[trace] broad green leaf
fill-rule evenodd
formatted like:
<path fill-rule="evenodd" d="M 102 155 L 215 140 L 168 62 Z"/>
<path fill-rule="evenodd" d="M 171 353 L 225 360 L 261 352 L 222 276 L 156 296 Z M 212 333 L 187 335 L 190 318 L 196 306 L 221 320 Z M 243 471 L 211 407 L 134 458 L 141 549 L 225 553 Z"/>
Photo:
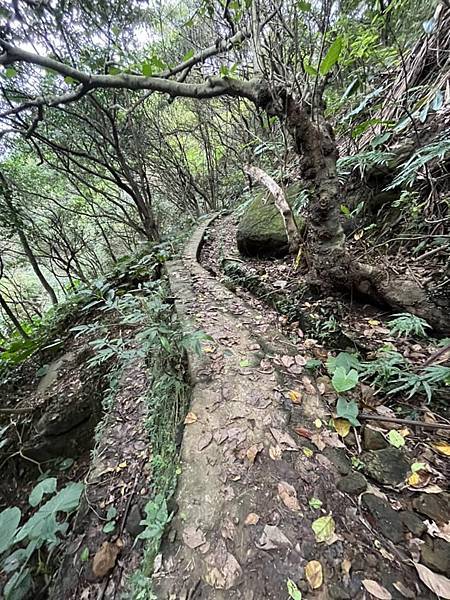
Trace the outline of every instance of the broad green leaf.
<path fill-rule="evenodd" d="M 347 372 L 353 369 L 357 369 L 360 365 L 359 359 L 355 354 L 351 354 L 346 352 L 341 352 L 335 357 L 329 357 L 326 364 L 328 372 L 331 374 L 335 373 L 336 368 L 341 367 Z"/>
<path fill-rule="evenodd" d="M 183 62 L 190 60 L 194 55 L 194 51 L 195 50 L 191 49 L 183 56 L 182 61 Z"/>
<path fill-rule="evenodd" d="M 342 367 L 337 367 L 334 372 L 332 379 L 332 384 L 335 391 L 339 393 L 347 391 L 355 387 L 359 380 L 358 372 L 354 369 L 352 369 L 348 372 Z M 340 416 L 345 416 L 343 415 L 337 415 Z"/>
<path fill-rule="evenodd" d="M 295 582 L 290 579 L 288 579 L 286 583 L 287 583 L 287 590 L 290 597 L 294 600 L 302 600 L 302 594 L 295 583 Z"/>
<path fill-rule="evenodd" d="M 331 514 L 321 517 L 312 522 L 312 528 L 314 532 L 316 540 L 319 543 L 328 541 L 334 536 L 335 530 L 335 522 Z"/>
<path fill-rule="evenodd" d="M 21 518 L 21 510 L 17 507 L 11 507 L 4 510 L 0 513 L 0 554 L 9 548 L 16 534 L 16 531 Z"/>
<path fill-rule="evenodd" d="M 427 468 L 427 467 L 426 463 L 420 462 L 416 462 L 411 465 L 411 472 L 414 473 L 415 473 L 422 470 L 426 470 Z"/>
<path fill-rule="evenodd" d="M 310 64 L 306 57 L 305 57 L 303 61 L 303 67 L 306 73 L 311 76 L 313 77 L 317 76 L 317 69 Z"/>
<path fill-rule="evenodd" d="M 297 3 L 298 9 L 303 12 L 310 12 L 311 10 L 311 3 L 303 0 L 299 0 Z"/>
<path fill-rule="evenodd" d="M 82 552 L 80 556 L 81 563 L 82 562 L 87 562 L 89 558 L 89 548 L 87 547 L 85 547 Z"/>
<path fill-rule="evenodd" d="M 62 525 L 56 521 L 56 516 L 58 512 L 70 513 L 78 507 L 80 499 L 84 486 L 82 483 L 70 483 L 40 508 L 19 530 L 14 541 L 19 542 L 27 537 L 30 539 L 42 539 L 49 542 L 57 542 L 56 533 L 63 531 L 64 529 Z"/>
<path fill-rule="evenodd" d="M 341 36 L 338 36 L 334 42 L 333 42 L 324 58 L 321 63 L 319 69 L 321 75 L 326 75 L 336 63 L 338 61 L 342 48 L 343 41 Z"/>
<path fill-rule="evenodd" d="M 2 568 L 5 572 L 9 573 L 14 571 L 18 569 L 22 564 L 26 563 L 29 558 L 35 550 L 37 546 L 37 543 L 33 541 L 34 542 L 30 542 L 26 548 L 20 548 L 8 555 L 5 559 L 2 564 Z"/>
<path fill-rule="evenodd" d="M 340 209 L 341 213 L 347 216 L 350 216 L 350 212 L 349 208 L 345 205 L 343 203 L 340 207 Z"/>
<path fill-rule="evenodd" d="M 405 443 L 405 439 L 404 438 L 398 431 L 394 430 L 390 430 L 387 436 L 388 438 L 389 443 L 396 448 L 404 447 Z"/>
<path fill-rule="evenodd" d="M 357 404 L 354 400 L 348 401 L 345 398 L 339 397 L 337 402 L 336 409 L 336 413 L 338 418 L 346 419 L 348 421 L 354 426 L 359 426 L 360 422 L 356 419 L 359 413 L 359 409 Z"/>
<path fill-rule="evenodd" d="M 108 521 L 113 519 L 115 518 L 117 514 L 117 510 L 114 506 L 110 506 L 107 512 L 107 516 L 106 517 Z"/>
<path fill-rule="evenodd" d="M 31 492 L 29 498 L 29 503 L 32 507 L 36 507 L 42 500 L 43 496 L 46 494 L 51 494 L 56 491 L 57 481 L 55 477 L 51 477 L 45 479 L 36 485 Z"/>
<path fill-rule="evenodd" d="M 151 63 L 147 62 L 146 62 L 142 64 L 142 74 L 146 77 L 151 77 L 153 74 L 153 66 Z"/>
<path fill-rule="evenodd" d="M 32 585 L 32 580 L 29 568 L 17 572 L 11 577 L 5 585 L 3 590 L 4 598 L 6 600 L 21 600 L 29 595 L 28 593 Z"/>

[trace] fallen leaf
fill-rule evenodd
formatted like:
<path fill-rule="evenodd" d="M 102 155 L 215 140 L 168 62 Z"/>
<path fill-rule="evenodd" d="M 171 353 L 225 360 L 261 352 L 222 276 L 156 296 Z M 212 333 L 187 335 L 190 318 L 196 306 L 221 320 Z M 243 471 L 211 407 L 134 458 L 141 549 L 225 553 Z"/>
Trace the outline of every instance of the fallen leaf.
<path fill-rule="evenodd" d="M 299 426 L 293 428 L 294 430 L 298 435 L 307 439 L 311 439 L 313 435 L 308 429 Z"/>
<path fill-rule="evenodd" d="M 343 437 L 347 436 L 350 430 L 351 425 L 349 421 L 347 419 L 341 418 L 337 418 L 333 419 L 333 424 L 334 428 L 339 436 Z"/>
<path fill-rule="evenodd" d="M 110 572 L 115 566 L 117 556 L 120 551 L 120 547 L 116 543 L 104 542 L 95 555 L 93 560 L 92 569 L 95 576 L 101 578 Z"/>
<path fill-rule="evenodd" d="M 313 497 L 309 499 L 308 503 L 310 507 L 314 509 L 318 509 L 321 508 L 322 504 L 323 504 L 321 500 L 317 498 Z"/>
<path fill-rule="evenodd" d="M 302 450 L 303 454 L 308 458 L 310 458 L 312 457 L 314 453 L 313 452 L 310 448 L 306 447 L 303 447 Z"/>
<path fill-rule="evenodd" d="M 320 562 L 316 560 L 312 560 L 307 563 L 305 567 L 305 575 L 308 582 L 312 590 L 320 588 L 323 582 L 323 573 L 322 566 Z"/>
<path fill-rule="evenodd" d="M 270 446 L 269 451 L 269 455 L 271 459 L 277 461 L 277 460 L 281 460 L 282 456 L 282 451 L 281 446 L 277 445 L 275 446 Z"/>
<path fill-rule="evenodd" d="M 388 590 L 373 580 L 367 579 L 363 579 L 362 583 L 365 588 L 371 595 L 380 600 L 391 600 L 392 596 Z"/>
<path fill-rule="evenodd" d="M 312 528 L 314 532 L 317 543 L 325 542 L 329 541 L 334 536 L 335 530 L 335 522 L 331 514 L 321 517 L 315 520 L 312 524 Z"/>
<path fill-rule="evenodd" d="M 295 361 L 294 357 L 286 355 L 281 357 L 281 363 L 287 368 L 291 367 L 294 363 Z"/>
<path fill-rule="evenodd" d="M 368 322 L 370 325 L 375 326 L 379 326 L 381 324 L 380 321 L 372 319 L 369 319 Z"/>
<path fill-rule="evenodd" d="M 403 596 L 407 598 L 413 599 L 416 598 L 416 594 L 406 586 L 400 581 L 398 581 L 393 583 L 393 587 Z"/>
<path fill-rule="evenodd" d="M 282 532 L 277 526 L 270 525 L 266 525 L 260 538 L 256 544 L 257 547 L 266 550 L 275 549 L 279 547 L 292 547 L 292 543 L 290 541 Z"/>
<path fill-rule="evenodd" d="M 246 518 L 243 524 L 248 526 L 251 525 L 255 525 L 259 522 L 260 518 L 260 517 L 258 514 L 254 513 L 249 513 Z"/>
<path fill-rule="evenodd" d="M 184 542 L 189 548 L 194 549 L 204 544 L 206 541 L 205 535 L 200 529 L 193 526 L 189 526 L 184 529 L 182 536 Z"/>
<path fill-rule="evenodd" d="M 318 429 L 320 429 L 322 426 L 322 421 L 318 418 L 316 418 L 314 422 L 314 426 Z"/>
<path fill-rule="evenodd" d="M 293 404 L 301 404 L 302 398 L 301 399 L 301 395 L 298 391 L 292 390 L 291 389 L 288 393 L 288 395 L 291 400 Z"/>
<path fill-rule="evenodd" d="M 305 376 L 302 377 L 302 382 L 304 386 L 307 393 L 314 396 L 318 393 L 317 392 L 309 377 Z"/>
<path fill-rule="evenodd" d="M 282 449 L 298 450 L 298 446 L 290 435 L 281 431 L 281 430 L 271 427 L 270 430 L 273 436 Z"/>
<path fill-rule="evenodd" d="M 198 442 L 198 450 L 201 451 L 207 447 L 211 442 L 213 438 L 213 434 L 208 432 L 201 436 Z"/>
<path fill-rule="evenodd" d="M 390 444 L 396 448 L 400 448 L 405 445 L 405 440 L 402 434 L 398 431 L 394 429 L 393 429 L 388 432 L 388 433 L 387 437 Z"/>
<path fill-rule="evenodd" d="M 196 422 L 197 422 L 198 418 L 196 414 L 192 412 L 188 412 L 184 420 L 184 424 L 189 425 L 187 424 L 192 424 Z"/>
<path fill-rule="evenodd" d="M 258 443 L 258 444 L 253 445 L 247 449 L 246 454 L 248 461 L 252 464 L 254 463 L 258 454 L 262 451 L 264 447 L 262 443 Z"/>
<path fill-rule="evenodd" d="M 435 573 L 425 566 L 419 563 L 414 563 L 414 565 L 422 582 L 433 592 L 438 596 L 444 599 L 449 600 L 450 598 L 450 580 L 442 575 Z"/>
<path fill-rule="evenodd" d="M 302 594 L 295 583 L 295 582 L 288 578 L 286 584 L 287 582 L 287 588 L 290 599 L 291 598 L 294 600 L 302 600 Z"/>
<path fill-rule="evenodd" d="M 294 487 L 288 483 L 283 481 L 278 483 L 278 494 L 282 501 L 290 510 L 295 511 L 301 510 L 299 504 L 297 497 L 297 493 Z"/>
<path fill-rule="evenodd" d="M 425 486 L 429 483 L 432 476 L 427 470 L 422 469 L 412 473 L 408 478 L 407 482 L 411 486 L 417 488 L 421 488 Z"/>
<path fill-rule="evenodd" d="M 342 573 L 346 576 L 348 576 L 350 572 L 352 566 L 352 562 L 348 559 L 343 559 L 341 566 Z"/>
<path fill-rule="evenodd" d="M 450 456 L 450 444 L 446 442 L 436 442 L 432 444 L 432 447 L 440 453 L 446 456 Z"/>

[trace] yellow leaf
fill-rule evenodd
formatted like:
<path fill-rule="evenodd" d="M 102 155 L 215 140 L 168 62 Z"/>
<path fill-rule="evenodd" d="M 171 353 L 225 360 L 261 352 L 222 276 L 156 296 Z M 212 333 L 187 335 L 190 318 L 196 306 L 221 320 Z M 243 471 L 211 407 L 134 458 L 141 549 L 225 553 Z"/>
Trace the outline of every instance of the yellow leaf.
<path fill-rule="evenodd" d="M 368 319 L 368 323 L 373 326 L 376 327 L 374 326 L 379 326 L 381 324 L 380 321 L 374 319 L 370 319 L 369 321 Z"/>
<path fill-rule="evenodd" d="M 198 419 L 197 415 L 196 414 L 192 412 L 188 412 L 185 418 L 184 423 L 186 425 L 195 423 Z"/>
<path fill-rule="evenodd" d="M 421 480 L 420 476 L 418 472 L 414 472 L 408 479 L 408 484 L 412 486 L 416 486 L 420 485 Z"/>
<path fill-rule="evenodd" d="M 293 404 L 300 404 L 302 400 L 301 398 L 301 394 L 297 391 L 293 390 L 288 391 L 288 395 L 291 400 Z"/>
<path fill-rule="evenodd" d="M 331 539 L 335 532 L 335 522 L 331 514 L 321 517 L 315 520 L 312 524 L 312 528 L 315 534 L 316 540 L 318 543 L 325 542 Z"/>
<path fill-rule="evenodd" d="M 341 418 L 337 418 L 333 419 L 333 425 L 335 429 L 339 436 L 343 437 L 347 436 L 350 430 L 351 425 L 349 421 L 347 419 Z"/>
<path fill-rule="evenodd" d="M 315 418 L 314 424 L 317 429 L 320 429 L 322 426 L 322 422 L 318 417 L 316 420 Z"/>
<path fill-rule="evenodd" d="M 432 444 L 433 448 L 443 455 L 450 456 L 450 444 L 447 442 L 436 442 Z"/>
<path fill-rule="evenodd" d="M 307 447 L 303 447 L 302 450 L 304 454 L 307 458 L 309 458 L 313 456 L 313 451 L 309 448 Z"/>
<path fill-rule="evenodd" d="M 320 562 L 316 560 L 312 560 L 307 563 L 305 567 L 305 575 L 308 582 L 312 590 L 320 588 L 323 582 L 323 573 L 322 566 Z"/>

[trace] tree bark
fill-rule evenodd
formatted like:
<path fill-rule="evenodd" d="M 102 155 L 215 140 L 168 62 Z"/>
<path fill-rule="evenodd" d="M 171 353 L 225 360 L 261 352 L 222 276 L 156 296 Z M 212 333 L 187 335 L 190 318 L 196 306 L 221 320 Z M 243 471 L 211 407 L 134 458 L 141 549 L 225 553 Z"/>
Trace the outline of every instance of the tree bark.
<path fill-rule="evenodd" d="M 50 298 L 53 305 L 58 304 L 58 300 L 55 292 L 52 287 L 47 280 L 43 273 L 29 244 L 25 234 L 19 227 L 17 232 L 25 253 L 34 272 L 38 278 L 46 292 L 47 292 Z"/>
<path fill-rule="evenodd" d="M 23 338 L 27 340 L 30 339 L 27 333 L 25 332 L 16 316 L 14 314 L 1 294 L 0 295 L 0 305 L 14 326 Z"/>
<path fill-rule="evenodd" d="M 291 208 L 281 187 L 266 173 L 258 167 L 246 165 L 244 170 L 251 178 L 265 186 L 273 196 L 275 205 L 282 217 L 288 241 L 289 252 L 295 254 L 298 252 L 300 244 L 300 237 L 298 228 Z"/>

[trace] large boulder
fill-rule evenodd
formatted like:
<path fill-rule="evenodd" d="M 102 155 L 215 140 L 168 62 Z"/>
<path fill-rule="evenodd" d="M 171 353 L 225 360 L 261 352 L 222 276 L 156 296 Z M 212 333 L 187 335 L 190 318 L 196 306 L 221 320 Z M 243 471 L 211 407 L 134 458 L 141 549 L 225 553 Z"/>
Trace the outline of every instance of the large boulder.
<path fill-rule="evenodd" d="M 267 192 L 259 192 L 246 208 L 238 224 L 237 237 L 237 243 L 240 254 L 247 256 L 266 256 L 279 257 L 288 253 L 288 242 L 282 217 L 275 205 L 272 196 Z M 296 185 L 290 187 L 286 194 L 287 198 L 291 205 L 301 191 L 300 187 Z M 297 224 L 302 229 L 304 222 L 298 214 L 294 214 Z"/>

